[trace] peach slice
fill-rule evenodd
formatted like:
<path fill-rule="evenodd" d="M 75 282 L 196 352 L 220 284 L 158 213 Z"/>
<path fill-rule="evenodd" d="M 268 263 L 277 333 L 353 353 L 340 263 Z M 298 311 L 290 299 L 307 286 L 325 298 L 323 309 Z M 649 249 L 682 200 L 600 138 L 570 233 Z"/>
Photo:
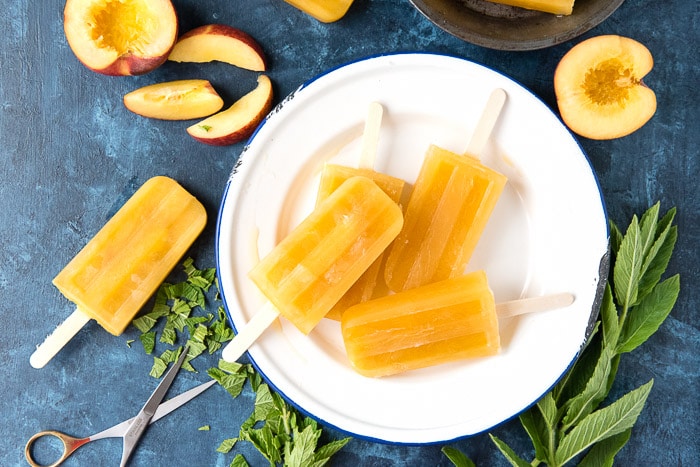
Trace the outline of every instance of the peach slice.
<path fill-rule="evenodd" d="M 67 0 L 64 9 L 64 31 L 69 45 L 76 56 L 87 68 L 105 75 L 139 75 L 152 71 L 166 61 L 169 53 L 177 40 L 178 24 L 175 10 L 170 0 Z"/>
<path fill-rule="evenodd" d="M 599 140 L 613 139 L 627 135 L 642 127 L 656 112 L 656 95 L 641 81 L 653 67 L 653 59 L 649 50 L 642 44 L 632 39 L 615 35 L 604 35 L 588 39 L 575 46 L 562 58 L 555 71 L 554 86 L 558 105 L 562 119 L 572 131 L 587 138 Z"/>
<path fill-rule="evenodd" d="M 206 117 L 220 110 L 223 106 L 223 100 L 214 89 L 208 80 L 198 79 L 190 79 L 158 83 L 140 88 L 125 95 L 123 101 L 127 109 L 137 114 L 145 117 L 166 120 L 185 120 Z"/>
<path fill-rule="evenodd" d="M 266 58 L 260 45 L 248 34 L 241 30 L 223 24 L 210 24 L 193 29 L 181 36 L 175 45 L 168 58 L 169 60 L 177 62 L 192 62 L 201 63 L 213 61 L 219 61 L 231 64 L 238 67 L 254 71 L 266 71 Z"/>
<path fill-rule="evenodd" d="M 187 132 L 195 139 L 204 143 L 217 146 L 229 145 L 241 141 L 250 136 L 271 109 L 273 97 L 272 83 L 267 75 L 260 75 L 256 88 L 236 101 L 231 107 L 187 128 Z"/>

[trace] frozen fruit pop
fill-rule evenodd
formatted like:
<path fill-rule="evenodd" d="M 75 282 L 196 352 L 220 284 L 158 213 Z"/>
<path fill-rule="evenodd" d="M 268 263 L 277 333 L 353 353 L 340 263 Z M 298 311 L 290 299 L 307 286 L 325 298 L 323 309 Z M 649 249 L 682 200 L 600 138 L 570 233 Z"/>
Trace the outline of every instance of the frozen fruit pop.
<path fill-rule="evenodd" d="M 222 355 L 224 360 L 231 362 L 236 360 L 280 314 L 293 323 L 301 332 L 308 334 L 350 287 L 386 248 L 400 231 L 403 219 L 401 209 L 370 179 L 357 176 L 347 180 L 325 200 L 249 272 L 249 276 L 269 301 L 247 324 L 225 348 Z"/>
<path fill-rule="evenodd" d="M 468 147 L 466 155 L 459 155 L 435 146 L 430 146 L 407 204 L 404 227 L 388 252 L 384 271 L 386 283 L 391 290 L 398 292 L 463 274 L 467 263 L 473 252 L 507 181 L 505 176 L 480 163 L 478 156 L 486 142 L 505 100 L 505 91 L 497 89 L 491 96 Z"/>
<path fill-rule="evenodd" d="M 322 172 L 317 197 L 317 203 L 321 202 L 326 198 L 346 180 L 354 176 L 363 176 L 369 178 L 377 184 L 394 202 L 399 203 L 405 184 L 403 180 L 373 170 L 377 143 L 383 110 L 379 103 L 374 102 L 370 104 L 363 135 L 359 166 L 358 168 L 342 166 L 334 164 L 326 164 Z M 376 288 L 381 272 L 383 253 L 374 262 L 327 314 L 327 318 L 339 320 L 343 310 L 355 304 L 371 299 Z"/>
<path fill-rule="evenodd" d="M 303 11 L 321 22 L 328 23 L 336 21 L 344 16 L 354 0 L 285 0 L 286 2 Z"/>
<path fill-rule="evenodd" d="M 346 351 L 353 368 L 362 375 L 372 377 L 386 376 L 468 358 L 483 357 L 494 355 L 500 351 L 499 327 L 498 318 L 523 313 L 563 307 L 572 303 L 574 297 L 570 294 L 558 294 L 517 301 L 496 305 L 484 271 L 476 271 L 471 273 L 358 304 L 346 310 L 342 315 L 341 328 Z"/>
<path fill-rule="evenodd" d="M 50 335 L 31 357 L 30 362 L 36 368 L 42 367 L 92 318 L 113 335 L 121 334 L 204 228 L 207 216 L 203 205 L 175 181 L 167 177 L 159 176 L 147 180 L 134 194 L 52 281 L 64 296 L 76 304 L 76 311 Z"/>

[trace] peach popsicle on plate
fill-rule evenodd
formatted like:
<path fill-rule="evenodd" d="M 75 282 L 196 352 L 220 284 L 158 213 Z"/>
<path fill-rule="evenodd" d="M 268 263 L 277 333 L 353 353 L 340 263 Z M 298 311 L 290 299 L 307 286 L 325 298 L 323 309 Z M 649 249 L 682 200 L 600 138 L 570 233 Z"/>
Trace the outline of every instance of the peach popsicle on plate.
<path fill-rule="evenodd" d="M 322 172 L 317 197 L 317 204 L 325 199 L 346 180 L 354 176 L 364 176 L 376 183 L 394 202 L 399 203 L 405 184 L 403 180 L 373 170 L 383 111 L 382 105 L 374 101 L 369 107 L 362 139 L 362 145 L 359 164 L 357 168 L 330 164 L 325 165 Z M 381 273 L 382 253 L 325 316 L 332 319 L 340 320 L 342 311 L 355 304 L 371 299 Z"/>
<path fill-rule="evenodd" d="M 567 306 L 573 302 L 573 296 L 567 293 L 550 295 L 496 304 L 484 270 L 470 273 L 361 303 L 347 309 L 342 315 L 341 330 L 347 354 L 353 368 L 362 375 L 372 377 L 386 376 L 463 359 L 496 355 L 500 350 L 499 324 L 497 319 L 521 314 Z"/>
<path fill-rule="evenodd" d="M 36 368 L 43 367 L 90 319 L 94 319 L 111 334 L 120 335 L 202 231 L 207 219 L 206 211 L 200 202 L 170 177 L 159 176 L 148 179 L 52 281 L 64 296 L 76 304 L 77 308 L 37 349 L 30 358 L 31 365 Z"/>
<path fill-rule="evenodd" d="M 384 272 L 387 285 L 394 293 L 463 274 L 467 263 L 471 256 L 507 181 L 505 176 L 480 163 L 478 158 L 486 143 L 506 98 L 505 90 L 496 89 L 491 95 L 471 139 L 465 155 L 459 155 L 435 146 L 430 146 L 407 204 L 404 226 L 388 253 Z"/>
<path fill-rule="evenodd" d="M 369 178 L 357 176 L 347 180 L 318 206 L 249 272 L 249 276 L 268 300 L 223 350 L 222 357 L 225 361 L 234 362 L 246 351 L 280 314 L 294 324 L 301 332 L 308 334 L 386 248 L 400 231 L 403 222 L 402 209 Z"/>

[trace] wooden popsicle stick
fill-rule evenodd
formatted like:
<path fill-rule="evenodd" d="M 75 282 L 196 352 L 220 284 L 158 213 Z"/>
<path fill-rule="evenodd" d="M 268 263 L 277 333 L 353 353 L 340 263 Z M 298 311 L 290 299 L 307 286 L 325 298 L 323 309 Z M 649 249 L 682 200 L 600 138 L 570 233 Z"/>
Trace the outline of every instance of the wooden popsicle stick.
<path fill-rule="evenodd" d="M 362 139 L 362 144 L 359 164 L 358 167 L 364 169 L 373 169 L 376 155 L 383 113 L 383 106 L 377 102 L 372 102 L 369 106 L 364 128 Z"/>
<path fill-rule="evenodd" d="M 39 345 L 35 351 L 30 357 L 30 365 L 34 368 L 43 368 L 77 333 L 91 318 L 76 307 L 74 312 L 67 318 Z"/>
<path fill-rule="evenodd" d="M 507 96 L 505 91 L 501 88 L 497 88 L 492 91 L 467 147 L 465 154 L 477 158 L 480 156 L 489 138 L 504 105 Z"/>
<path fill-rule="evenodd" d="M 257 312 L 225 347 L 222 352 L 222 359 L 228 362 L 234 362 L 244 354 L 248 349 L 279 316 L 279 311 L 272 303 L 268 302 L 257 311 Z"/>
<path fill-rule="evenodd" d="M 566 307 L 572 304 L 575 300 L 574 294 L 569 293 L 554 294 L 516 300 L 504 302 L 496 304 L 496 312 L 499 318 L 507 318 L 523 314 L 546 311 Z"/>

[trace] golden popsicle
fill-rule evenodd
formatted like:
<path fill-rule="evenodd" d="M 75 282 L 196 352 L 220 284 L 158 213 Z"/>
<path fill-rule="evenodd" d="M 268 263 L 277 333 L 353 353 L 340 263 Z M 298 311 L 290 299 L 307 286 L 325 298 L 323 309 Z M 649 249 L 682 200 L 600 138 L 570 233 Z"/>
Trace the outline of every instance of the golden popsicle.
<path fill-rule="evenodd" d="M 288 3 L 310 15 L 320 21 L 326 23 L 337 21 L 344 16 L 354 0 L 284 0 Z"/>
<path fill-rule="evenodd" d="M 37 349 L 30 358 L 30 364 L 37 369 L 43 367 L 90 319 L 94 319 L 111 334 L 120 335 L 167 276 L 204 228 L 207 216 L 203 205 L 175 181 L 167 177 L 158 176 L 148 180 L 134 194 L 52 281 L 64 296 L 76 304 L 76 309 Z"/>
<path fill-rule="evenodd" d="M 472 137 L 465 155 L 458 155 L 435 146 L 429 148 L 406 208 L 404 227 L 388 252 L 384 273 L 387 285 L 392 291 L 397 292 L 453 277 L 463 273 L 507 181 L 506 177 L 480 163 L 477 157 L 483 149 L 505 101 L 505 92 L 500 88 L 492 93 Z"/>
<path fill-rule="evenodd" d="M 496 355 L 500 350 L 500 343 L 498 319 L 519 314 L 565 307 L 573 303 L 573 295 L 566 293 L 515 301 L 496 305 L 484 271 L 471 273 L 358 304 L 346 310 L 341 318 L 341 330 L 347 354 L 353 368 L 360 374 L 370 377 L 381 377 L 464 359 Z"/>
<path fill-rule="evenodd" d="M 395 202 L 399 203 L 405 183 L 403 180 L 373 170 L 383 111 L 381 104 L 374 102 L 370 104 L 363 134 L 359 168 L 348 167 L 332 164 L 326 164 L 322 172 L 317 197 L 317 204 L 321 202 L 326 198 L 346 180 L 354 176 L 363 176 L 372 180 Z M 381 271 L 382 260 L 384 255 L 382 253 L 325 316 L 331 319 L 340 320 L 342 311 L 355 304 L 371 299 L 375 290 Z"/>
<path fill-rule="evenodd" d="M 223 350 L 222 357 L 225 361 L 232 362 L 238 359 L 280 314 L 293 323 L 302 332 L 307 335 L 353 284 L 386 248 L 399 232 L 403 221 L 401 209 L 370 179 L 357 176 L 347 180 L 325 200 L 249 272 L 249 276 L 269 301 L 252 318 Z"/>
<path fill-rule="evenodd" d="M 558 15 L 571 15 L 573 10 L 574 0 L 487 0 L 493 3 L 498 3 L 527 9 L 540 11 Z"/>

